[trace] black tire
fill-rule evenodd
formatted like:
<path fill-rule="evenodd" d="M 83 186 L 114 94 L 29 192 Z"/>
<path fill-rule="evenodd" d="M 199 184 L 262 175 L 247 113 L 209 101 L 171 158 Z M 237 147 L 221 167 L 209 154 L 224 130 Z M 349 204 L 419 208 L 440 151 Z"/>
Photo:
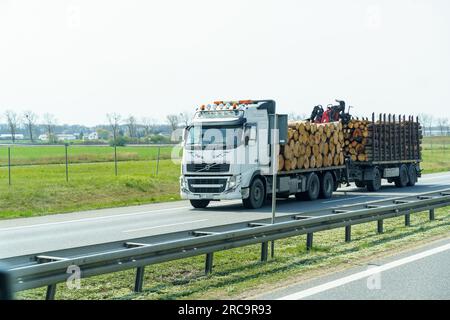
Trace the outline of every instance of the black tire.
<path fill-rule="evenodd" d="M 375 167 L 374 172 L 374 178 L 366 183 L 368 191 L 372 192 L 376 192 L 380 190 L 381 188 L 381 173 L 379 169 Z"/>
<path fill-rule="evenodd" d="M 415 186 L 415 185 L 417 181 L 417 173 L 416 166 L 414 164 L 410 164 L 408 168 L 408 175 L 409 177 L 408 186 Z"/>
<path fill-rule="evenodd" d="M 320 183 L 320 190 L 319 197 L 323 199 L 328 199 L 332 197 L 334 189 L 334 180 L 332 175 L 330 172 L 326 172 L 322 177 Z"/>
<path fill-rule="evenodd" d="M 360 188 L 364 188 L 366 187 L 366 183 L 363 181 L 355 181 L 355 183 L 356 187 Z"/>
<path fill-rule="evenodd" d="M 320 182 L 319 178 L 316 173 L 311 173 L 309 177 L 307 185 L 308 185 L 308 189 L 306 192 L 306 199 L 310 201 L 314 201 L 315 200 L 319 197 L 320 189 Z"/>
<path fill-rule="evenodd" d="M 407 186 L 409 182 L 408 170 L 406 166 L 406 165 L 402 164 L 400 168 L 399 177 L 395 178 L 394 183 L 395 181 L 395 186 L 399 188 L 402 188 Z"/>
<path fill-rule="evenodd" d="M 210 201 L 211 200 L 190 200 L 191 205 L 195 208 L 196 208 L 200 209 L 205 208 L 209 205 Z"/>
<path fill-rule="evenodd" d="M 266 193 L 265 188 L 263 181 L 259 178 L 255 178 L 250 185 L 249 196 L 247 199 L 243 199 L 243 204 L 245 208 L 252 209 L 256 209 L 260 208 L 264 205 L 266 197 Z"/>

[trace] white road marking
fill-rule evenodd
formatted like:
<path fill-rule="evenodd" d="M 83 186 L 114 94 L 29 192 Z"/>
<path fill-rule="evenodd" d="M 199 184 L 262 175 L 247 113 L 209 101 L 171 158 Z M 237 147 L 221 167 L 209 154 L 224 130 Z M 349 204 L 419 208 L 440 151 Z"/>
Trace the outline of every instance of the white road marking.
<path fill-rule="evenodd" d="M 431 256 L 445 251 L 450 250 L 450 243 L 445 245 L 435 248 L 404 258 L 394 261 L 378 267 L 371 268 L 368 270 L 364 271 L 348 276 L 335 280 L 329 282 L 321 285 L 304 290 L 279 298 L 278 300 L 298 300 L 306 298 L 329 290 L 335 288 L 339 287 L 352 282 L 363 279 L 372 275 L 380 273 L 406 264 Z"/>
<path fill-rule="evenodd" d="M 162 214 L 164 212 L 168 211 L 185 209 L 189 209 L 191 207 L 179 207 L 177 208 L 171 208 L 155 210 L 139 212 L 130 213 L 126 214 L 121 214 L 105 216 L 92 218 L 85 218 L 73 220 L 54 222 L 45 223 L 30 225 L 20 226 L 14 227 L 0 228 L 0 232 L 3 231 L 8 231 L 33 228 L 49 226 L 56 225 L 67 224 L 79 222 L 87 222 L 108 219 L 115 218 L 119 218 L 132 216 L 145 214 L 152 213 L 157 213 L 151 216 Z"/>
<path fill-rule="evenodd" d="M 190 224 L 201 222 L 208 221 L 208 219 L 201 219 L 203 220 L 198 220 L 185 222 L 169 224 L 156 226 L 148 227 L 144 228 L 134 229 L 123 231 L 121 232 L 127 233 L 131 233 L 148 230 L 160 228 L 164 227 L 168 227 L 181 225 Z"/>

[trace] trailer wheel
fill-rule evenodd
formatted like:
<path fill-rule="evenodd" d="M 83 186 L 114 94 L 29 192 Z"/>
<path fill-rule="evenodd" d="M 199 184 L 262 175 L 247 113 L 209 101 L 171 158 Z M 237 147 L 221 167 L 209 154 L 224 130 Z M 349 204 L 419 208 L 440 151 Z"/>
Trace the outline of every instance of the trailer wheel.
<path fill-rule="evenodd" d="M 265 187 L 263 181 L 259 178 L 255 178 L 250 185 L 249 196 L 247 199 L 243 199 L 243 204 L 245 208 L 252 209 L 257 209 L 262 207 L 264 203 L 266 198 L 266 194 Z"/>
<path fill-rule="evenodd" d="M 191 205 L 195 208 L 202 209 L 200 208 L 205 208 L 209 205 L 210 201 L 208 200 L 190 200 Z"/>
<path fill-rule="evenodd" d="M 332 197 L 334 189 L 334 180 L 332 175 L 330 172 L 326 172 L 321 178 L 320 189 L 319 197 L 324 199 L 328 199 Z"/>
<path fill-rule="evenodd" d="M 318 198 L 320 191 L 320 182 L 319 178 L 316 173 L 311 173 L 308 180 L 308 189 L 306 192 L 306 199 L 312 201 L 316 200 Z"/>
<path fill-rule="evenodd" d="M 372 192 L 376 192 L 380 190 L 381 188 L 381 174 L 379 169 L 375 167 L 374 172 L 374 176 L 373 180 L 367 182 L 367 189 Z"/>
<path fill-rule="evenodd" d="M 408 168 L 408 175 L 409 177 L 408 186 L 415 186 L 415 185 L 417 181 L 417 173 L 416 166 L 414 164 L 410 164 Z"/>
<path fill-rule="evenodd" d="M 396 187 L 401 188 L 405 187 L 408 185 L 409 181 L 408 169 L 407 168 L 405 164 L 401 165 L 400 170 L 399 177 L 395 178 L 394 182 Z"/>

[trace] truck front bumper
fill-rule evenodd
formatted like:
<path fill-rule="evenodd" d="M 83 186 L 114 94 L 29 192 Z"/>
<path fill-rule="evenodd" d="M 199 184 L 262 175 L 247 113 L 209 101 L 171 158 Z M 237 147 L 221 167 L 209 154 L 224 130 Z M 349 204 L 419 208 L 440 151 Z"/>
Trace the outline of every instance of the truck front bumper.
<path fill-rule="evenodd" d="M 196 189 L 191 188 L 191 186 L 200 187 L 202 185 L 190 185 L 188 181 L 190 179 L 196 180 L 200 177 L 187 177 L 183 182 L 183 176 L 180 180 L 180 194 L 182 199 L 191 200 L 233 200 L 242 199 L 248 197 L 248 188 L 241 188 L 241 182 L 240 177 L 234 177 L 234 184 L 231 184 L 230 181 L 231 177 L 227 177 L 227 182 L 223 192 L 216 193 L 214 192 L 207 192 L 207 190 L 203 190 L 200 192 L 195 192 Z"/>

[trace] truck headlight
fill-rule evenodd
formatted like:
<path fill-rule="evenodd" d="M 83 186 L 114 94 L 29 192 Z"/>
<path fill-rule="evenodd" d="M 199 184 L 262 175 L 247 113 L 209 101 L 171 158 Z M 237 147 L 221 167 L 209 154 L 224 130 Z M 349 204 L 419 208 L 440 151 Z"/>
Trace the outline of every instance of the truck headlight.
<path fill-rule="evenodd" d="M 180 188 L 184 189 L 186 186 L 186 181 L 184 177 L 181 177 L 180 180 Z"/>
<path fill-rule="evenodd" d="M 229 183 L 229 189 L 232 189 L 239 185 L 240 181 L 240 177 L 238 176 L 232 176 L 231 178 L 230 176 Z"/>

